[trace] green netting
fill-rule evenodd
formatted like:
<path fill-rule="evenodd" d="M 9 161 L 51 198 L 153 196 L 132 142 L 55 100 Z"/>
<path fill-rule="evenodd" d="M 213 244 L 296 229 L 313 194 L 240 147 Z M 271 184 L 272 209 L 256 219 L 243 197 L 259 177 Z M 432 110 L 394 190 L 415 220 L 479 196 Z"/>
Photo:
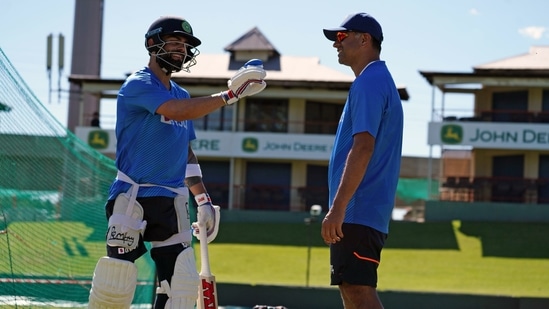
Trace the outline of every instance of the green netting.
<path fill-rule="evenodd" d="M 425 178 L 399 178 L 397 189 L 397 198 L 407 203 L 412 203 L 418 201 L 425 201 L 430 199 L 430 192 L 438 192 L 439 188 L 439 184 L 438 180 L 431 180 L 431 190 L 429 193 L 429 179 Z"/>
<path fill-rule="evenodd" d="M 97 260 L 106 253 L 104 237 L 106 225 L 104 206 L 108 189 L 117 172 L 113 160 L 90 148 L 57 121 L 33 94 L 0 49 L 0 237 L 0 307 L 14 308 L 55 307 L 83 307 L 87 301 L 93 272 Z M 152 261 L 147 255 L 137 261 L 139 282 L 133 304 L 151 304 L 153 295 L 154 267 Z"/>

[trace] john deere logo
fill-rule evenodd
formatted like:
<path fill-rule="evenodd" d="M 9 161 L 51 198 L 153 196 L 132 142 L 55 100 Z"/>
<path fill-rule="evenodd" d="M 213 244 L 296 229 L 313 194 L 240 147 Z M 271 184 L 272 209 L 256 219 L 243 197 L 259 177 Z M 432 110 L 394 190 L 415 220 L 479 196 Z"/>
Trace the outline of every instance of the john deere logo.
<path fill-rule="evenodd" d="M 258 140 L 256 138 L 248 137 L 249 138 L 244 138 L 242 141 L 242 150 L 245 152 L 255 152 L 258 150 L 259 144 Z"/>
<path fill-rule="evenodd" d="M 463 130 L 461 126 L 452 124 L 450 125 L 444 125 L 441 129 L 441 139 L 443 143 L 448 144 L 458 144 L 462 142 L 463 136 Z"/>
<path fill-rule="evenodd" d="M 93 130 L 95 131 L 90 131 L 88 135 L 88 145 L 95 149 L 105 149 L 108 147 L 109 143 L 109 136 L 107 132 L 106 131 L 98 130 Z"/>

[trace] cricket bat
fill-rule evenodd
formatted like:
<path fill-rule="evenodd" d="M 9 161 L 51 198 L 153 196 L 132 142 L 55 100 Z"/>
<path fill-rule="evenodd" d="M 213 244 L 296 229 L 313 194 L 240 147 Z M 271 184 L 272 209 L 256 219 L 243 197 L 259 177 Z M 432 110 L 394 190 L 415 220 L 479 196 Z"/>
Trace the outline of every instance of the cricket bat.
<path fill-rule="evenodd" d="M 215 277 L 210 271 L 208 247 L 207 236 L 207 228 L 204 226 L 199 226 L 200 253 L 201 261 L 201 269 L 199 275 L 200 282 L 199 287 L 199 293 L 197 301 L 197 309 L 218 309 L 217 295 L 217 291 Z"/>

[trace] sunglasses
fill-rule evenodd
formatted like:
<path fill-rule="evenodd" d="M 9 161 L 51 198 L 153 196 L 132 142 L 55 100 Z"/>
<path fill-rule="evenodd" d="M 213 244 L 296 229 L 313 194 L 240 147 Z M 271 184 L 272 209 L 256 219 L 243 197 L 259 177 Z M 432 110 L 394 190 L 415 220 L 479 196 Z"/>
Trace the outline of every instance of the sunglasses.
<path fill-rule="evenodd" d="M 349 36 L 349 32 L 337 32 L 336 34 L 336 38 L 337 42 L 341 43 L 341 42 Z"/>

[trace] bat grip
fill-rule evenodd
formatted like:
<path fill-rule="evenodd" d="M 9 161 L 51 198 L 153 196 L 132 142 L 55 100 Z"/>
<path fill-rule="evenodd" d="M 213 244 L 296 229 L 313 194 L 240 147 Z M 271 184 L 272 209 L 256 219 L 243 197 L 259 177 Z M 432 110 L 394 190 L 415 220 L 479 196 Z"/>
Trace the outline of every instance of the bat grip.
<path fill-rule="evenodd" d="M 200 275 L 211 276 L 209 261 L 208 243 L 207 238 L 207 229 L 205 225 L 200 225 L 198 226 L 199 230 L 200 252 L 201 264 L 201 268 Z"/>

